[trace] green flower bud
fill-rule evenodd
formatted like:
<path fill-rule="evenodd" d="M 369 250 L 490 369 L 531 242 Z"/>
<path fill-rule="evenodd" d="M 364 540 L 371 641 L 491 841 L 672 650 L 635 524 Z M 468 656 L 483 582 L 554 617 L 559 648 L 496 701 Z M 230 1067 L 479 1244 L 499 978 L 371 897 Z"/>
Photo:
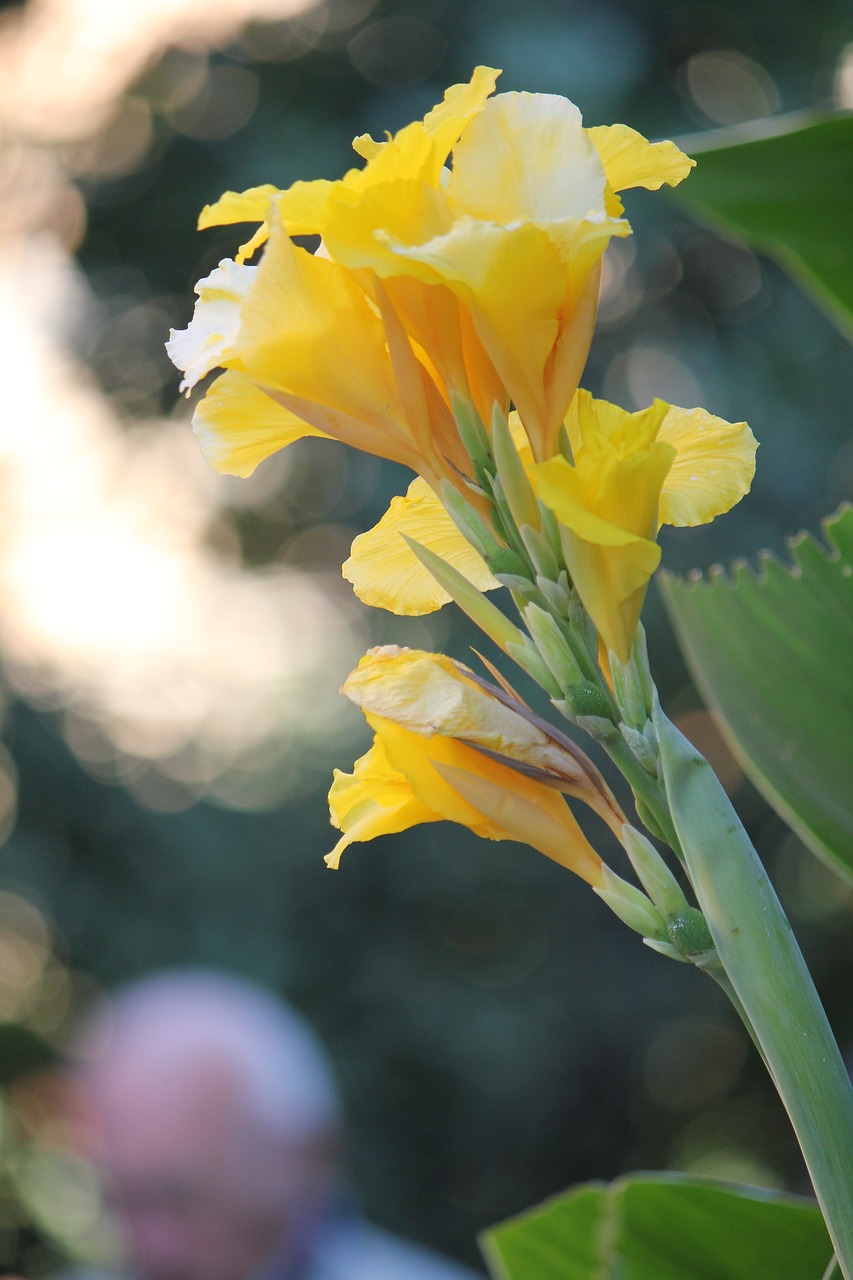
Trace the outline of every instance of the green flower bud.
<path fill-rule="evenodd" d="M 714 950 L 714 943 L 705 918 L 699 910 L 688 906 L 684 911 L 666 921 L 666 934 L 669 940 L 684 956 L 691 958 Z"/>
<path fill-rule="evenodd" d="M 589 681 L 582 681 L 569 689 L 566 695 L 566 702 L 570 709 L 573 717 L 600 717 L 605 719 L 612 725 L 612 709 L 602 690 Z"/>

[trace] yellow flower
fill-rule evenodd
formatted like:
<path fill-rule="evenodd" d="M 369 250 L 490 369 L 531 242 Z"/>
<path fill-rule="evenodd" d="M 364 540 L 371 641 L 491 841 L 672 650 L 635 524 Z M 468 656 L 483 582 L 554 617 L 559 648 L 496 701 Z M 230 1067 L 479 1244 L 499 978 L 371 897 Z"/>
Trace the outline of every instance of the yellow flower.
<path fill-rule="evenodd" d="M 339 189 L 330 195 L 322 234 L 331 256 L 356 270 L 368 270 L 381 278 L 407 329 L 432 355 L 430 314 L 437 289 L 451 292 L 470 318 L 488 365 L 492 367 L 518 410 L 538 460 L 554 456 L 560 424 L 576 389 L 591 340 L 597 305 L 600 259 L 611 237 L 630 234 L 630 226 L 610 211 L 622 209 L 613 191 L 633 184 L 654 187 L 680 182 L 693 164 L 670 143 L 653 145 L 624 126 L 585 131 L 579 110 L 564 98 L 541 94 L 508 93 L 493 97 L 472 117 L 453 148 L 452 169 L 441 186 L 427 189 L 423 182 L 399 180 L 374 184 L 363 196 Z M 435 361 L 455 390 L 464 393 L 442 356 Z"/>
<path fill-rule="evenodd" d="M 684 526 L 705 523 L 730 509 L 749 489 L 754 472 L 756 442 L 746 423 L 730 424 L 699 409 L 685 410 L 657 401 L 647 410 L 632 414 L 580 391 L 566 420 L 575 465 L 560 457 L 535 467 L 539 495 L 557 516 L 567 568 L 582 602 L 598 630 L 604 648 L 628 660 L 649 579 L 661 559 L 657 536 L 661 523 Z"/>
<path fill-rule="evenodd" d="M 481 66 L 468 84 L 451 86 L 439 106 L 382 143 L 362 136 L 353 145 L 367 163 L 336 181 L 297 182 L 284 192 L 267 185 L 226 195 L 202 212 L 201 227 L 247 220 L 262 224 L 234 263 L 224 263 L 200 288 L 199 306 L 189 330 L 173 336 L 169 351 L 192 383 L 216 365 L 245 375 L 288 412 L 281 445 L 294 437 L 293 414 L 315 430 L 409 465 L 433 485 L 446 478 L 463 490 L 471 468 L 447 406 L 456 395 L 470 402 L 488 424 L 495 402 L 504 411 L 515 401 L 538 461 L 554 456 L 560 424 L 575 391 L 587 355 L 596 313 L 600 258 L 611 236 L 630 233 L 615 192 L 633 184 L 653 188 L 682 181 L 693 163 L 670 143 L 651 144 L 624 125 L 584 130 L 577 108 L 559 96 L 510 93 L 490 98 L 498 72 Z M 235 457 L 237 433 L 216 413 L 207 413 L 203 434 L 213 465 L 231 471 L 261 455 L 256 443 Z M 291 236 L 319 233 L 323 241 L 316 257 L 293 245 Z M 258 269 L 241 261 L 269 239 Z M 230 445 L 211 437 L 221 426 Z M 272 452 L 273 434 L 262 433 Z"/>
<path fill-rule="evenodd" d="M 504 693 L 476 679 L 470 670 L 439 655 L 388 647 L 369 652 L 342 690 L 361 707 L 376 736 L 372 749 L 357 761 L 351 776 L 337 771 L 330 795 L 332 822 L 345 833 L 326 860 L 335 867 L 347 845 L 430 821 L 453 820 L 490 839 L 514 839 L 532 846 L 595 885 L 602 886 L 601 860 L 591 848 L 559 792 L 583 797 L 619 835 L 625 818 L 594 766 L 576 746 Z"/>
<path fill-rule="evenodd" d="M 297 247 L 279 224 L 275 224 L 259 267 L 224 262 L 198 286 L 199 300 L 189 329 L 173 334 L 168 349 L 173 361 L 186 371 L 182 386 L 188 389 L 217 364 L 227 370 L 228 384 L 213 383 L 214 408 L 201 402 L 195 425 L 208 458 L 219 470 L 244 475 L 264 457 L 289 443 L 297 434 L 294 417 L 306 424 L 301 434 L 326 434 L 368 452 L 398 461 L 437 483 L 453 467 L 464 472 L 467 462 L 449 409 L 401 331 L 390 330 L 350 273 L 338 264 Z M 275 418 L 274 406 L 284 409 L 280 436 L 268 428 Z M 258 437 L 257 414 L 265 417 L 265 427 Z M 271 400 L 265 416 L 260 394 Z"/>

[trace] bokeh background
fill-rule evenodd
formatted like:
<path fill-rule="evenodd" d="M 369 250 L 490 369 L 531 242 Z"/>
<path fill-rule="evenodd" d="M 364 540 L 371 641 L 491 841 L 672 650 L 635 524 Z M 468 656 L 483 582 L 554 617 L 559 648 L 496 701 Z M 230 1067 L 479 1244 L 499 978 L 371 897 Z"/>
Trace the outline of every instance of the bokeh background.
<path fill-rule="evenodd" d="M 325 442 L 304 440 L 242 482 L 215 476 L 199 458 L 162 342 L 192 314 L 192 284 L 238 243 L 230 229 L 195 232 L 197 211 L 225 189 L 340 175 L 352 162 L 351 137 L 396 128 L 421 114 L 478 62 L 505 68 L 500 87 L 566 94 L 592 124 L 623 120 L 653 137 L 678 137 L 800 109 L 853 106 L 853 22 L 846 2 L 610 0 L 327 0 L 30 0 L 0 7 L 0 692 L 3 705 L 0 787 L 0 1267 L 38 1277 L 68 1255 L 98 1248 L 98 1186 L 72 1152 L 50 1067 L 81 1004 L 118 983 L 167 964 L 214 964 L 271 985 L 308 1014 L 334 1057 L 352 1124 L 352 1188 L 366 1212 L 386 1226 L 476 1262 L 476 1230 L 574 1182 L 643 1167 L 695 1170 L 803 1190 L 805 1176 L 784 1116 L 724 998 L 695 972 L 648 952 L 574 879 L 531 852 L 437 825 L 352 850 L 334 876 L 321 862 L 333 839 L 324 798 L 333 766 L 348 768 L 366 744 L 360 717 L 336 691 L 368 643 L 424 644 L 466 658 L 474 635 L 451 609 L 423 620 L 398 620 L 361 608 L 339 573 L 353 535 L 376 520 L 407 479 L 398 469 Z M 751 498 L 708 529 L 671 534 L 664 562 L 678 572 L 784 547 L 784 534 L 819 524 L 853 489 L 853 370 L 848 342 L 776 266 L 687 219 L 666 196 L 632 191 L 625 203 L 637 235 L 608 250 L 602 312 L 584 384 L 634 410 L 657 396 L 750 422 L 762 445 Z M 654 667 L 669 710 L 717 763 L 790 912 L 845 1050 L 853 1048 L 851 897 L 803 849 L 742 778 L 700 706 L 653 593 L 647 608 Z"/>

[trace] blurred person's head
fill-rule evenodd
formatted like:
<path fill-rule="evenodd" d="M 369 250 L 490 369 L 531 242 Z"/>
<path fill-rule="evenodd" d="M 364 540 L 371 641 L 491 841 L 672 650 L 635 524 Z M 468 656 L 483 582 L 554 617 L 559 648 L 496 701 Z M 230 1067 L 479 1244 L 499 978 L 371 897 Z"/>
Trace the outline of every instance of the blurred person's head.
<path fill-rule="evenodd" d="M 187 971 L 160 974 L 127 988 L 83 1024 L 73 1049 L 85 1106 L 92 1121 L 95 1156 L 104 1173 L 109 1202 L 118 1220 L 132 1264 L 146 1280 L 241 1280 L 274 1256 L 296 1260 L 315 1223 L 328 1207 L 336 1186 L 342 1125 L 337 1095 L 323 1051 L 303 1020 L 271 996 L 245 982 L 211 973 Z"/>

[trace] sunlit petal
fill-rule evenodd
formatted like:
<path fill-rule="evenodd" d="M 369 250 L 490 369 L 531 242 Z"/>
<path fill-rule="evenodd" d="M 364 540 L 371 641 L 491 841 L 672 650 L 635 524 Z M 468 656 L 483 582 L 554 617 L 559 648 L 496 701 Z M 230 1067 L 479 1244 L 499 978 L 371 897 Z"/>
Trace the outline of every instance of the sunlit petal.
<path fill-rule="evenodd" d="M 652 143 L 636 131 L 625 125 L 617 125 L 591 127 L 587 132 L 601 159 L 608 183 L 615 192 L 638 186 L 655 191 L 665 184 L 674 187 L 686 178 L 696 162 L 685 154 L 671 141 Z"/>
<path fill-rule="evenodd" d="M 499 587 L 480 555 L 462 535 L 431 488 L 419 477 L 412 482 L 405 496 L 393 498 L 389 509 L 376 526 L 354 540 L 350 557 L 343 566 L 343 575 L 352 585 L 358 597 L 371 606 L 385 608 L 397 614 L 418 615 L 433 612 L 451 599 L 415 556 L 401 535 L 405 534 L 433 551 L 459 571 L 481 591 Z"/>
<path fill-rule="evenodd" d="M 296 247 L 281 227 L 275 224 L 254 285 L 242 308 L 238 350 L 243 369 L 258 383 L 277 395 L 287 407 L 320 429 L 358 448 L 398 460 L 418 471 L 421 459 L 408 428 L 405 411 L 398 394 L 381 320 L 350 274 L 338 264 Z"/>
<path fill-rule="evenodd" d="M 271 398 L 246 376 L 234 371 L 229 371 L 217 378 L 197 406 L 193 418 L 193 429 L 206 459 L 214 469 L 221 473 L 245 477 L 251 475 L 259 463 L 295 440 L 307 436 L 321 436 L 325 434 L 298 417 Z"/>
<path fill-rule="evenodd" d="M 181 385 L 181 390 L 188 390 L 215 367 L 229 364 L 235 357 L 237 337 L 241 323 L 241 309 L 255 280 L 257 268 L 239 264 L 227 258 L 195 286 L 198 298 L 190 325 L 184 330 L 172 330 L 166 349 L 172 361 L 185 375 Z"/>
<path fill-rule="evenodd" d="M 509 225 L 520 219 L 543 221 L 585 218 L 604 209 L 605 174 L 599 156 L 582 125 L 580 110 L 565 98 L 548 94 L 508 93 L 491 98 L 463 134 L 455 148 L 453 168 L 448 185 L 448 197 L 458 214 Z"/>
<path fill-rule="evenodd" d="M 701 409 L 686 410 L 672 407 L 664 420 L 657 438 L 676 449 L 675 459 L 664 483 L 660 507 L 660 523 L 678 526 L 692 526 L 708 522 L 731 508 L 749 491 L 754 474 L 757 443 L 747 423 L 732 424 Z"/>

